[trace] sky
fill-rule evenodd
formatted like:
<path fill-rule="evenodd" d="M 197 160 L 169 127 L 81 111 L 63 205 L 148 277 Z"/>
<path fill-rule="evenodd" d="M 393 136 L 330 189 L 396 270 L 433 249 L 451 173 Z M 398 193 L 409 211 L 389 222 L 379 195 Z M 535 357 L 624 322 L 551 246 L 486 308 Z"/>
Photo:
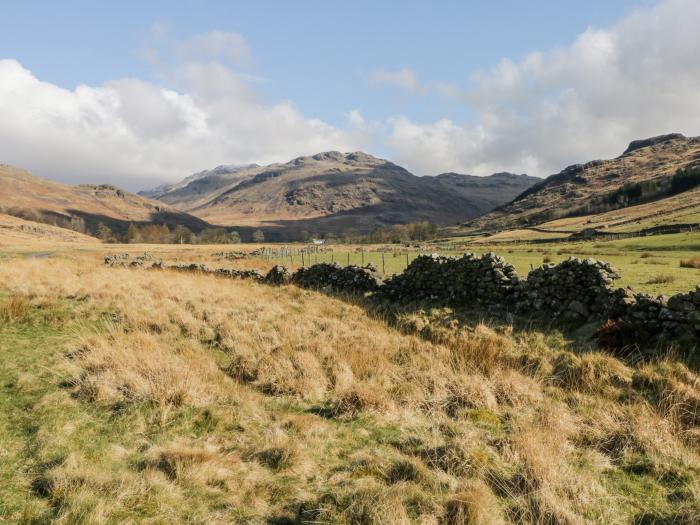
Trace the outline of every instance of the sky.
<path fill-rule="evenodd" d="M 697 0 L 485 1 L 262 1 L 38 2 L 29 0 L 3 2 L 0 36 L 0 163 L 18 165 L 38 175 L 71 183 L 113 183 L 131 190 L 144 189 L 222 164 L 271 163 L 328 150 L 365 151 L 400 164 L 419 176 L 452 171 L 484 176 L 501 170 L 547 177 L 574 163 L 619 155 L 631 140 L 671 132 L 700 135 L 700 4 Z"/>

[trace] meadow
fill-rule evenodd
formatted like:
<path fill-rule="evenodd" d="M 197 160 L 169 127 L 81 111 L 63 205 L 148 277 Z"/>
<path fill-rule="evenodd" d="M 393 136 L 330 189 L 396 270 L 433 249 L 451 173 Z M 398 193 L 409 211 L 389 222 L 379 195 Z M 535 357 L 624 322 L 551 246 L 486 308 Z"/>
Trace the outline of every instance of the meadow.
<path fill-rule="evenodd" d="M 557 263 L 571 256 L 584 258 L 591 257 L 609 262 L 617 268 L 621 276 L 618 285 L 624 287 L 630 286 L 636 290 L 654 295 L 664 294 L 669 295 L 694 289 L 700 282 L 700 232 L 666 235 L 659 235 L 612 241 L 566 242 L 546 244 L 465 241 L 457 239 L 436 243 L 426 243 L 422 249 L 392 245 L 360 245 L 347 247 L 343 245 L 331 245 L 333 252 L 321 253 L 272 256 L 265 260 L 293 268 L 322 262 L 329 263 L 365 265 L 370 263 L 386 276 L 402 272 L 411 261 L 421 254 L 436 254 L 448 256 L 458 256 L 465 252 L 483 253 L 492 252 L 502 256 L 515 267 L 521 277 L 525 277 L 530 270 L 546 263 Z M 698 260 L 697 267 L 682 267 L 680 262 Z"/>
<path fill-rule="evenodd" d="M 675 348 L 621 358 L 598 350 L 586 331 L 571 333 L 521 320 L 509 325 L 476 311 L 421 306 L 376 308 L 357 297 L 335 297 L 286 285 L 278 288 L 213 276 L 103 266 L 103 254 L 126 249 L 136 254 L 148 250 L 169 261 L 203 261 L 219 266 L 268 268 L 276 261 L 255 259 L 227 261 L 214 254 L 239 247 L 97 245 L 5 247 L 0 258 L 0 447 L 0 523 L 178 523 L 503 524 L 666 523 L 692 524 L 700 521 L 700 380 L 693 348 Z M 651 243 L 588 246 L 583 256 L 615 257 L 632 268 L 646 268 L 646 258 L 665 260 L 664 272 L 692 251 L 697 238 L 665 236 Z M 545 255 L 527 246 L 509 246 L 504 254 L 521 268 Z"/>

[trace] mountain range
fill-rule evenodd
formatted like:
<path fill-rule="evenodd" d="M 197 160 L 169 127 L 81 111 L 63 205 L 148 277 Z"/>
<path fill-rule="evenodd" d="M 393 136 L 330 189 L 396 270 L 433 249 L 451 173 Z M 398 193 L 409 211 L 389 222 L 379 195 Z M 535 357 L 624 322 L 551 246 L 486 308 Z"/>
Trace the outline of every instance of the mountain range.
<path fill-rule="evenodd" d="M 427 220 L 443 226 L 469 220 L 507 202 L 542 179 L 534 177 L 504 173 L 481 177 L 452 173 L 420 177 L 393 163 L 361 152 L 345 153 L 331 151 L 309 156 L 300 157 L 288 162 L 269 165 L 224 166 L 195 174 L 176 184 L 142 192 L 142 196 L 155 198 L 177 209 L 217 225 L 253 227 L 279 232 L 306 231 L 340 233 L 346 231 L 367 232 L 382 226 Z"/>
<path fill-rule="evenodd" d="M 491 235 L 522 230 L 554 233 L 574 233 L 593 228 L 605 228 L 609 231 L 654 228 L 668 224 L 696 224 L 700 219 L 700 137 L 688 137 L 675 133 L 634 141 L 619 157 L 573 165 L 545 179 L 507 173 L 481 177 L 452 173 L 420 177 L 393 163 L 361 152 L 343 153 L 332 151 L 265 166 L 253 164 L 220 166 L 193 174 L 177 183 L 164 185 L 136 195 L 110 185 L 83 184 L 72 186 L 37 177 L 24 170 L 0 164 L 0 213 L 94 234 L 100 222 L 123 234 L 131 223 L 183 225 L 196 232 L 215 225 L 237 229 L 246 240 L 255 228 L 263 229 L 268 240 L 295 240 L 303 230 L 313 234 L 357 232 L 366 233 L 380 227 L 426 220 L 445 227 L 444 235 Z"/>

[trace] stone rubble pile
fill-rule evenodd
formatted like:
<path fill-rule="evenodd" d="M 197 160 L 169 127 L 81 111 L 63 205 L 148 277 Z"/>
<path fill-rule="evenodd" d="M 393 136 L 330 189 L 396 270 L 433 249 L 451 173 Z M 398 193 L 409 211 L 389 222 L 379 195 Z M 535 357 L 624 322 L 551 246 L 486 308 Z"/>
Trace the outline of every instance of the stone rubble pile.
<path fill-rule="evenodd" d="M 152 254 L 148 252 L 143 252 L 145 253 L 132 259 L 128 253 L 123 252 L 123 253 L 114 254 L 106 256 L 104 259 L 105 264 L 109 266 L 119 266 L 144 267 L 148 263 L 156 263 L 160 264 L 160 261 L 156 261 Z"/>
<path fill-rule="evenodd" d="M 462 257 L 428 256 L 420 256 L 410 263 L 404 272 L 386 281 L 380 291 L 381 296 L 392 301 L 404 301 L 408 302 L 425 300 L 455 304 L 462 304 L 474 302 L 490 305 L 506 305 L 520 282 L 514 267 L 506 262 L 503 258 L 491 253 L 478 256 L 467 252 Z"/>
<path fill-rule="evenodd" d="M 343 267 L 337 264 L 321 263 L 297 270 L 292 276 L 291 281 L 302 288 L 327 289 L 340 292 L 357 293 L 373 292 L 380 288 L 381 282 L 371 269 L 352 265 Z"/>
<path fill-rule="evenodd" d="M 120 266 L 127 265 L 129 261 L 130 257 L 128 253 L 119 253 L 115 254 L 107 255 L 104 259 L 104 263 L 109 266 Z"/>
<path fill-rule="evenodd" d="M 232 251 L 228 252 L 218 252 L 213 255 L 219 259 L 223 259 L 231 261 L 245 259 L 249 257 L 248 253 L 240 251 Z"/>

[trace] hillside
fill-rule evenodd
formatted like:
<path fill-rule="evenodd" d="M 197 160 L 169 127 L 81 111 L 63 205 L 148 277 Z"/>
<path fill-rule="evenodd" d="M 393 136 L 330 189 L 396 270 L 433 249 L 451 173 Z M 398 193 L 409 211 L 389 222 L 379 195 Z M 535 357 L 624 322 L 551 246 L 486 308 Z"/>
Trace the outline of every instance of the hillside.
<path fill-rule="evenodd" d="M 207 226 L 204 221 L 175 209 L 162 203 L 141 197 L 109 185 L 89 185 L 85 184 L 74 186 L 67 185 L 37 177 L 24 170 L 6 165 L 0 165 L 0 212 L 14 216 L 71 229 L 93 232 L 100 221 L 119 233 L 125 231 L 129 223 L 162 223 L 170 225 L 183 224 L 197 232 Z"/>
<path fill-rule="evenodd" d="M 54 242 L 77 243 L 95 243 L 97 239 L 77 232 L 54 226 L 30 221 L 4 214 L 0 214 L 0 246 L 7 245 L 19 245 L 41 243 L 48 241 Z"/>
<path fill-rule="evenodd" d="M 553 221 L 569 218 L 607 214 L 619 216 L 625 212 L 610 213 L 620 209 L 657 203 L 649 212 L 658 215 L 675 211 L 679 202 L 678 194 L 674 192 L 672 177 L 680 170 L 700 166 L 700 137 L 687 138 L 679 134 L 670 134 L 632 142 L 621 156 L 608 160 L 597 160 L 581 165 L 572 165 L 528 189 L 508 204 L 464 225 L 463 232 L 497 231 L 548 224 Z M 645 215 L 637 213 L 633 221 L 644 221 Z M 695 201 L 691 199 L 686 205 L 693 207 Z"/>
<path fill-rule="evenodd" d="M 393 525 L 538 524 L 697 524 L 700 518 L 700 464 L 697 366 L 682 359 L 691 350 L 650 358 L 616 356 L 595 347 L 586 332 L 577 341 L 528 321 L 513 326 L 463 310 L 436 308 L 373 311 L 362 298 L 348 300 L 290 286 L 275 287 L 203 274 L 104 267 L 97 252 L 79 250 L 49 259 L 0 259 L 0 336 L 0 451 L 0 523 L 201 523 Z"/>
<path fill-rule="evenodd" d="M 188 183 L 175 185 L 170 191 L 142 192 L 215 224 L 341 232 L 345 230 L 368 231 L 382 225 L 398 224 L 428 220 L 444 226 L 476 217 L 511 199 L 541 179 L 532 177 L 502 173 L 486 177 L 477 177 L 452 173 L 431 177 L 417 177 L 398 165 L 360 152 L 351 153 L 325 152 L 279 164 L 219 169 L 193 176 Z"/>
<path fill-rule="evenodd" d="M 178 183 L 161 185 L 151 190 L 138 191 L 138 195 L 148 198 L 157 199 L 167 196 L 168 202 L 176 202 L 179 198 L 186 199 L 187 196 L 197 192 L 212 191 L 217 181 L 230 182 L 236 173 L 244 170 L 257 168 L 258 164 L 249 164 L 245 165 L 222 165 L 210 170 L 206 170 L 190 175 Z"/>

